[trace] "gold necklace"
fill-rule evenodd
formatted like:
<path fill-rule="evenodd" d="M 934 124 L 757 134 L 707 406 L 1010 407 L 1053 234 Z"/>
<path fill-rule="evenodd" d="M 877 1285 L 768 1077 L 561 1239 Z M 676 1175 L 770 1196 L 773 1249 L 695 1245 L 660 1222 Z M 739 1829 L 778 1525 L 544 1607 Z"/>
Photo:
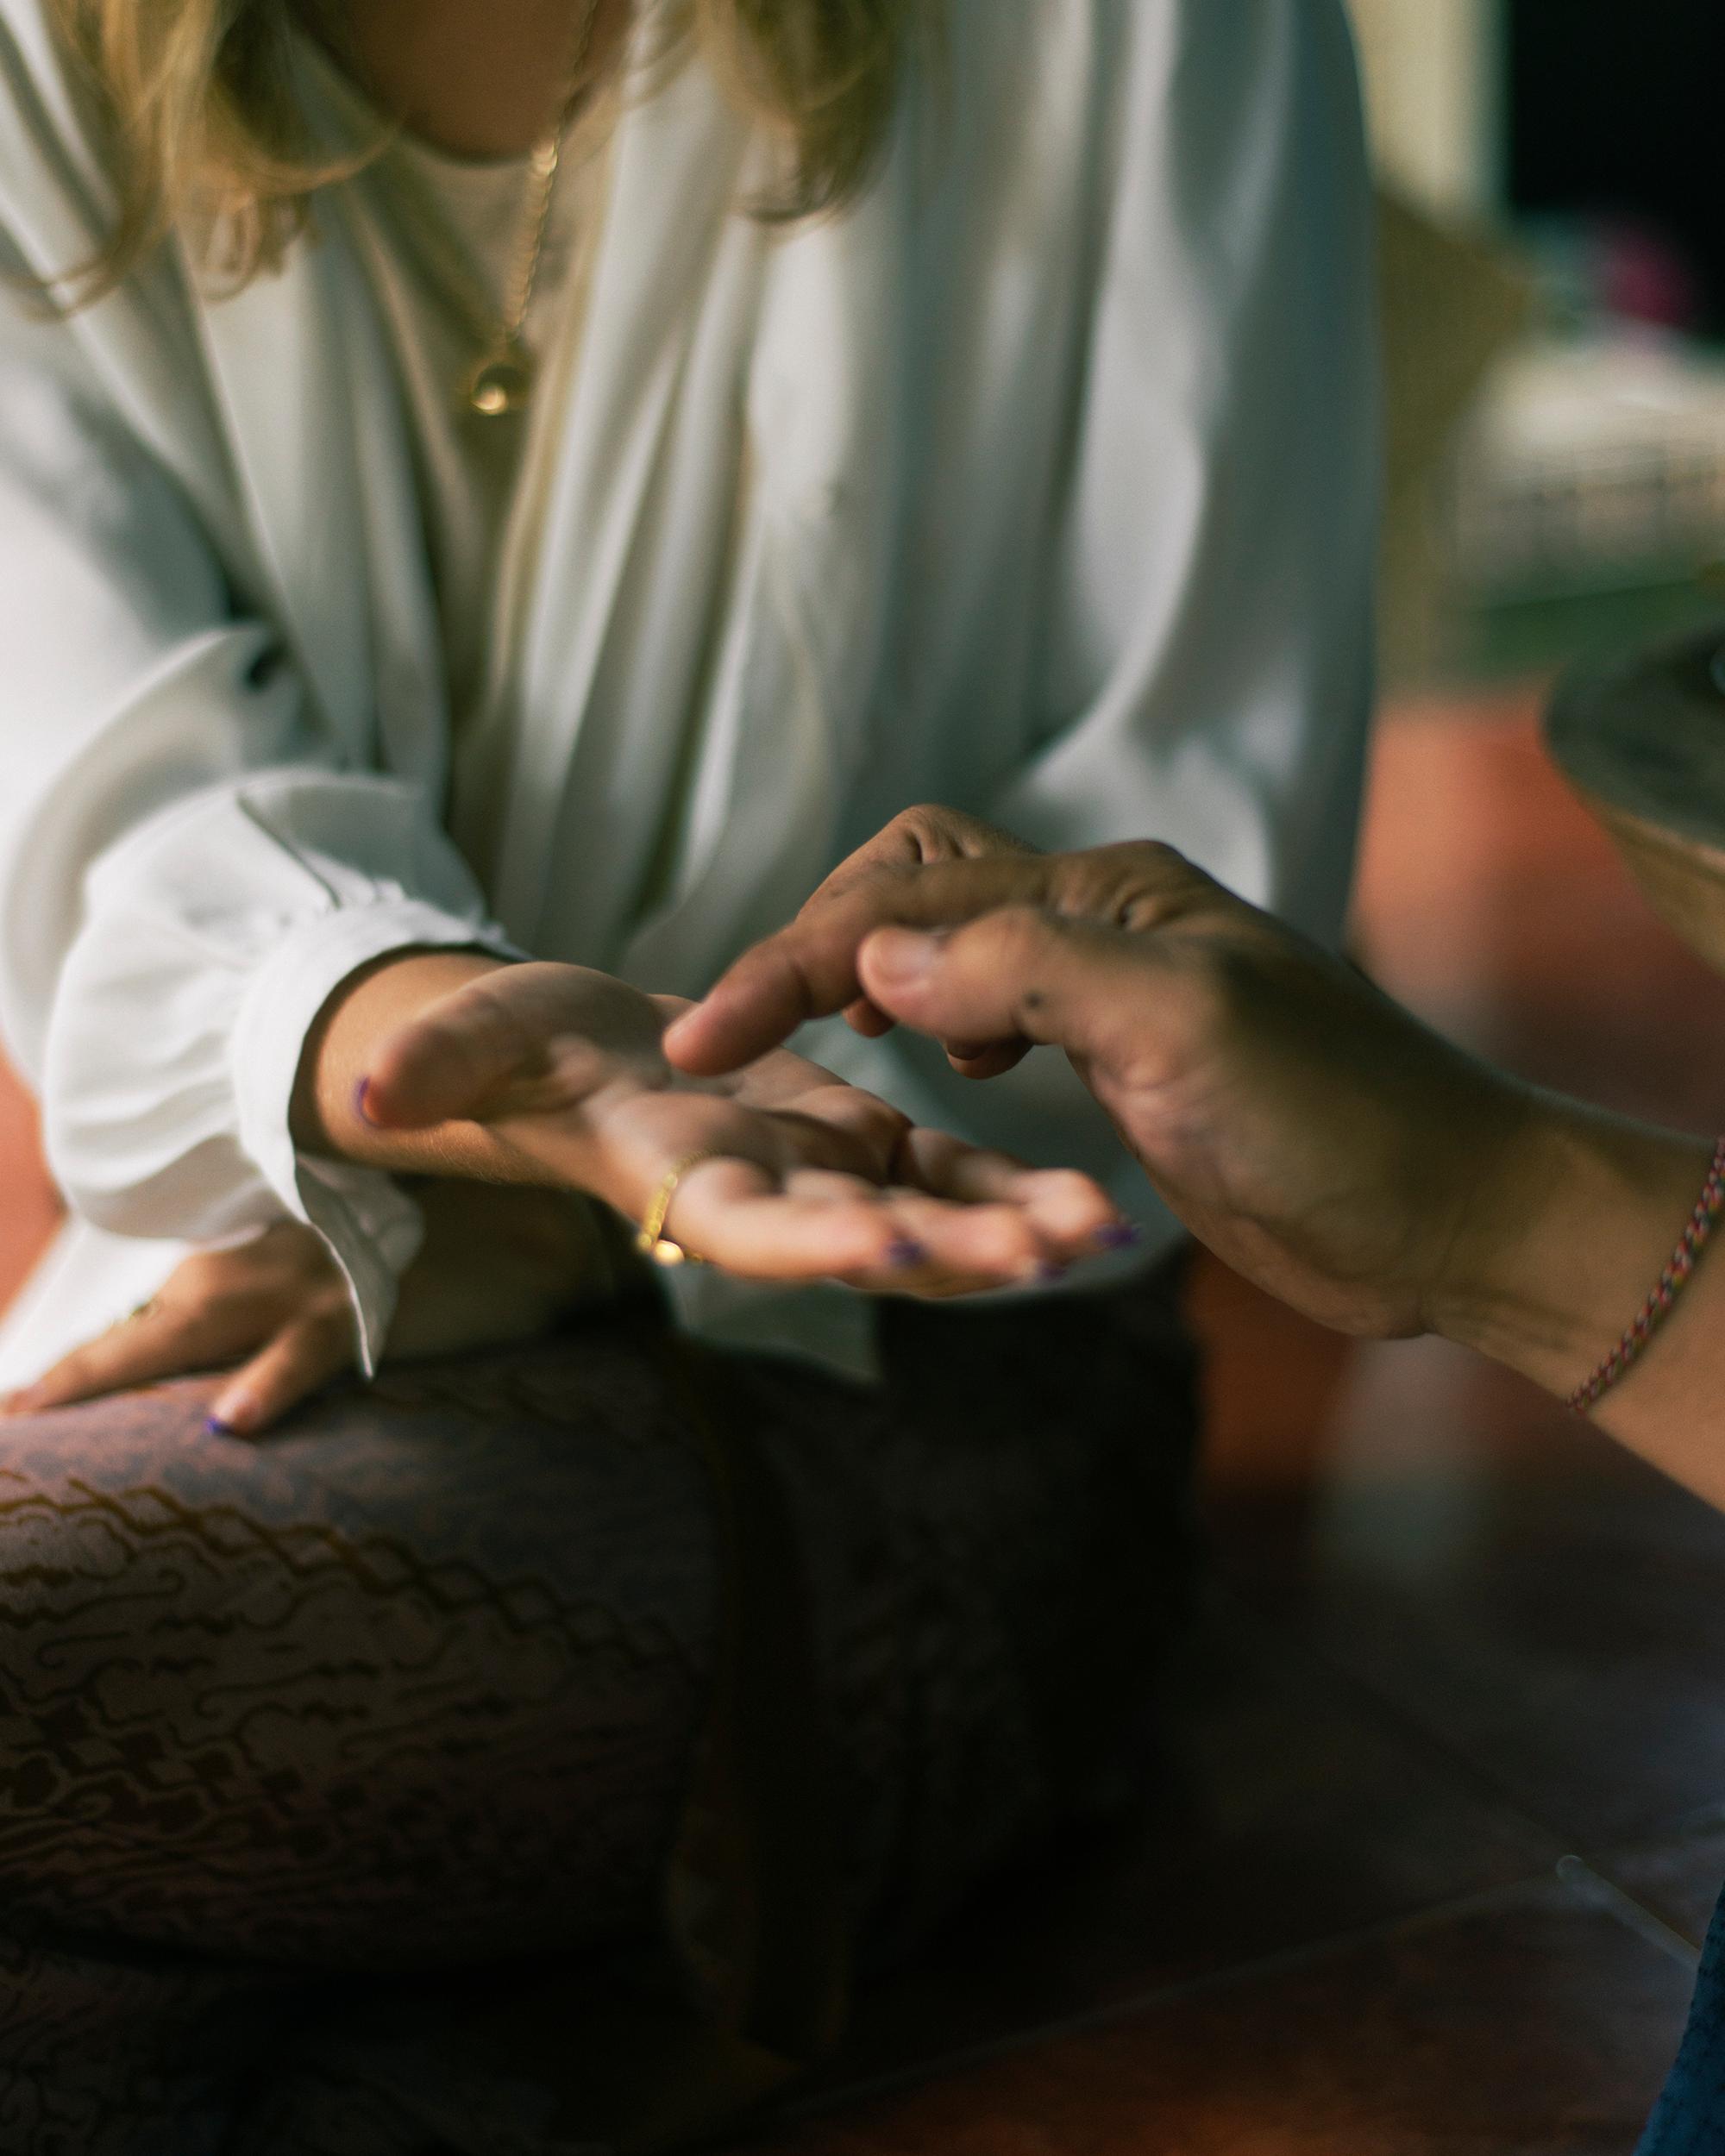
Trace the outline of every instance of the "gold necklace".
<path fill-rule="evenodd" d="M 566 72 L 554 131 L 531 154 L 528 198 L 518 239 L 503 311 L 480 359 L 463 379 L 462 400 L 473 412 L 487 418 L 505 417 L 523 410 L 531 394 L 535 364 L 524 340 L 525 321 L 531 304 L 564 147 L 585 85 L 582 79 L 592 44 L 601 0 L 587 0 Z"/>

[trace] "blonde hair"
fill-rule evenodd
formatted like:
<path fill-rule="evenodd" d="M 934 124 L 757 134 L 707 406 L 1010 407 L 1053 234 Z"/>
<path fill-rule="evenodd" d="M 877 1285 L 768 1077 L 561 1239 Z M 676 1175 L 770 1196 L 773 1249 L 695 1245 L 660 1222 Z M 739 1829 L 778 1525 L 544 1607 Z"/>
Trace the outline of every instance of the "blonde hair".
<path fill-rule="evenodd" d="M 57 27 L 101 103 L 110 135 L 118 206 L 113 226 L 93 256 L 53 285 L 60 298 L 80 304 L 114 289 L 175 229 L 189 223 L 222 233 L 221 273 L 235 285 L 279 265 L 303 227 L 310 195 L 354 169 L 316 154 L 294 101 L 291 60 L 295 0 L 49 0 Z M 783 184 L 750 208 L 767 218 L 791 220 L 841 206 L 863 186 L 888 132 L 913 20 L 928 13 L 931 0 L 676 0 L 667 47 L 696 41 L 737 103 L 784 146 Z"/>

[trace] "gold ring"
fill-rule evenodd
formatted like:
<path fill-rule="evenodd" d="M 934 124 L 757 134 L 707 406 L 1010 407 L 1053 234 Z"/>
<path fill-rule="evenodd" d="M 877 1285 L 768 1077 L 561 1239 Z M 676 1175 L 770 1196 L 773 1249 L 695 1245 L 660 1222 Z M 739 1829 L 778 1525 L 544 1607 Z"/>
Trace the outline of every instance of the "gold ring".
<path fill-rule="evenodd" d="M 706 1262 L 681 1244 L 666 1237 L 663 1232 L 668 1212 L 681 1181 L 699 1163 L 721 1156 L 703 1150 L 686 1155 L 669 1169 L 659 1183 L 635 1238 L 637 1249 L 657 1265 L 668 1268 L 687 1263 L 700 1264 Z"/>

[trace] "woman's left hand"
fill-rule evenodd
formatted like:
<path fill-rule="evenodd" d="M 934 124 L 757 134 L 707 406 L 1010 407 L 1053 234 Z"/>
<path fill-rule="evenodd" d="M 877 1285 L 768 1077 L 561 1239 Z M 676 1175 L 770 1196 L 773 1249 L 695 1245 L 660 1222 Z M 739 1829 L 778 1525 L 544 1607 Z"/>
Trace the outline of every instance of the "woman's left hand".
<path fill-rule="evenodd" d="M 281 1222 L 237 1247 L 197 1252 L 184 1259 L 150 1301 L 64 1357 L 38 1380 L 0 1402 L 6 1414 L 34 1413 L 240 1363 L 211 1403 L 211 1421 L 248 1431 L 260 1429 L 354 1363 L 354 1316 L 344 1282 L 318 1234 L 297 1222 Z"/>
<path fill-rule="evenodd" d="M 227 1371 L 210 1400 L 210 1422 L 239 1436 L 260 1434 L 357 1362 L 354 1319 L 345 1282 L 322 1238 L 307 1225 L 284 1220 L 242 1244 L 189 1256 L 147 1304 L 60 1361 L 40 1379 L 0 1402 L 0 1413 L 34 1413 L 213 1369 Z M 612 1286 L 612 1266 L 586 1205 L 555 1192 L 428 1180 L 415 1191 L 426 1221 L 422 1248 L 403 1277 L 386 1359 L 466 1351 L 532 1338 Z"/>

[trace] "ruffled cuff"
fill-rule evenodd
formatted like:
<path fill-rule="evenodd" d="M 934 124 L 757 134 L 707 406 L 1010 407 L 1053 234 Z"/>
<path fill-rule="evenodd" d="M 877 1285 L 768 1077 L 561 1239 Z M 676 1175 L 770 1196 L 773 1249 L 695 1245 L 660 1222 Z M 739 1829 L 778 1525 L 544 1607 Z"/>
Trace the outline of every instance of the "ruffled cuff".
<path fill-rule="evenodd" d="M 305 1038 L 329 996 L 355 970 L 394 950 L 461 947 L 520 957 L 486 915 L 480 889 L 410 785 L 374 777 L 299 768 L 256 775 L 179 803 L 110 849 L 86 877 L 84 921 L 62 967 L 47 1034 L 41 1100 L 50 1163 L 75 1212 L 116 1234 L 209 1245 L 291 1216 L 318 1231 L 343 1270 L 356 1313 L 361 1363 L 373 1372 L 393 1313 L 398 1279 L 422 1239 L 419 1210 L 386 1173 L 298 1153 L 290 1134 L 289 1107 Z"/>
<path fill-rule="evenodd" d="M 301 1152 L 290 1136 L 290 1106 L 304 1044 L 318 1013 L 343 980 L 373 960 L 406 948 L 486 948 L 503 956 L 516 955 L 498 935 L 486 936 L 475 921 L 417 900 L 383 900 L 317 917 L 290 934 L 255 972 L 241 1002 L 229 1048 L 241 1146 L 289 1212 L 319 1232 L 343 1271 L 355 1314 L 361 1363 L 367 1377 L 374 1373 L 394 1312 L 399 1278 L 417 1254 L 423 1235 L 420 1209 L 386 1172 Z"/>

